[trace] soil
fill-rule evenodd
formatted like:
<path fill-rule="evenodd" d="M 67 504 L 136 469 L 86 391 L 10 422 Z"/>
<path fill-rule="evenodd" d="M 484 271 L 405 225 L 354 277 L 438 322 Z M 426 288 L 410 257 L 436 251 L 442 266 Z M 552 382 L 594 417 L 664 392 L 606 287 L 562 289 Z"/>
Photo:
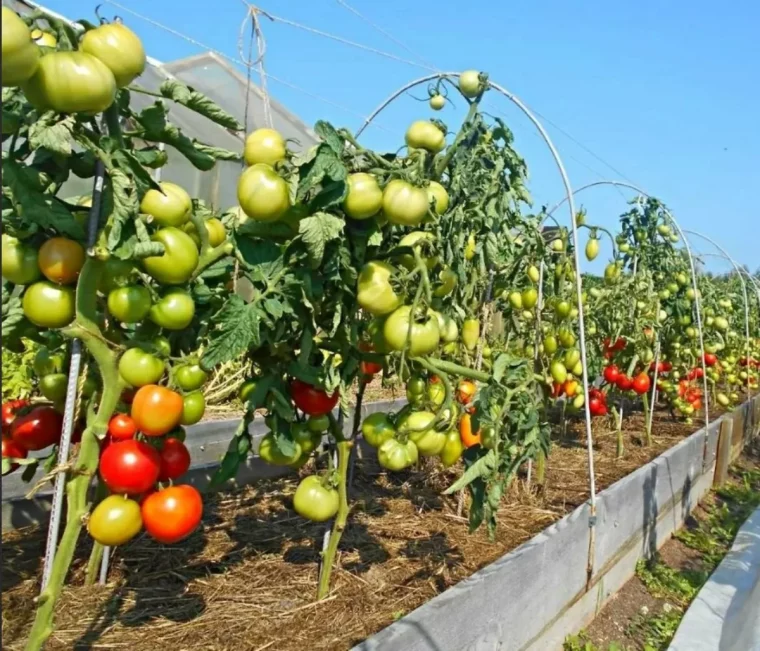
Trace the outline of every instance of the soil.
<path fill-rule="evenodd" d="M 46 649 L 128 649 L 132 651 L 171 649 L 299 651 L 305 649 L 339 651 L 348 649 L 537 534 L 585 501 L 589 495 L 584 425 L 580 422 L 569 424 L 565 437 L 557 435 L 547 463 L 544 486 L 528 485 L 525 472 L 513 485 L 501 511 L 494 541 L 483 530 L 468 535 L 466 519 L 458 514 L 458 499 L 440 494 L 460 472 L 456 467 L 446 471 L 430 462 L 424 472 L 384 473 L 371 458 L 359 462 L 351 498 L 354 504 L 333 574 L 331 595 L 322 602 L 315 602 L 319 556 L 325 527 L 302 520 L 289 507 L 298 478 L 256 482 L 240 490 L 207 496 L 202 528 L 179 546 L 162 546 L 143 534 L 116 552 L 106 586 L 84 586 L 83 576 L 89 548 L 84 535 L 56 613 L 56 627 Z M 46 530 L 35 527 L 4 534 L 2 562 L 3 649 L 22 649 L 32 620 Z M 695 431 L 702 423 L 684 424 L 671 421 L 666 413 L 655 413 L 653 446 L 642 446 L 643 417 L 635 413 L 624 420 L 625 458 L 615 459 L 616 436 L 604 423 L 594 422 L 596 485 L 600 491 Z"/>

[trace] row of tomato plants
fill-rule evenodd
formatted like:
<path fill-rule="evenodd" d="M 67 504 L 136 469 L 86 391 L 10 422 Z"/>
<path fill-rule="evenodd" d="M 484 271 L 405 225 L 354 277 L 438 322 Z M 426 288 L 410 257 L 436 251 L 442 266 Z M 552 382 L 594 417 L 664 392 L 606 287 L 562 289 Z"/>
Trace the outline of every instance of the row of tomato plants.
<path fill-rule="evenodd" d="M 78 380 L 74 440 L 78 446 L 67 471 L 68 516 L 49 582 L 42 593 L 27 648 L 39 649 L 52 632 L 53 613 L 83 524 L 95 541 L 90 577 L 103 546 L 124 544 L 144 529 L 161 544 L 177 543 L 192 533 L 202 521 L 202 499 L 193 487 L 176 483 L 191 465 L 183 427 L 201 421 L 208 373 L 231 360 L 251 369 L 239 392 L 245 413 L 214 479 L 217 485 L 232 477 L 253 449 L 249 426 L 258 413 L 269 428 L 256 453 L 270 464 L 310 469 L 293 496 L 295 511 L 312 520 L 334 522 L 322 563 L 318 596 L 329 593 L 331 567 L 349 515 L 347 473 L 358 435 L 376 448 L 379 465 L 396 472 L 417 464 L 420 457 L 438 457 L 445 467 L 462 469 L 447 493 L 469 489 L 470 528 L 495 527 L 502 498 L 522 465 L 549 453 L 549 408 L 559 400 L 568 415 L 580 412 L 588 398 L 591 416 L 603 417 L 632 392 L 646 402 L 655 368 L 662 397 L 684 420 L 710 399 L 729 406 L 757 386 L 757 341 L 741 337 L 735 278 L 717 282 L 700 276 L 698 289 L 688 288 L 688 262 L 677 245 L 668 211 L 657 201 L 637 199 L 622 219 L 603 278 L 585 277 L 582 305 L 574 305 L 575 269 L 570 231 L 558 225 L 546 232 L 547 211 L 530 212 L 526 164 L 514 148 L 510 128 L 478 110 L 489 84 L 487 75 L 469 70 L 456 79 L 442 77 L 429 88 L 431 110 L 440 110 L 457 91 L 470 109 L 453 139 L 441 120 L 417 120 L 406 130 L 406 154 L 382 154 L 362 147 L 350 133 L 320 121 L 318 145 L 297 153 L 274 129 L 257 129 L 246 137 L 242 155 L 191 140 L 171 124 L 165 100 L 178 103 L 229 129 L 242 132 L 242 125 L 206 97 L 174 80 L 162 84 L 159 101 L 138 112 L 130 102 L 146 60 L 139 38 L 120 22 L 82 25 L 83 34 L 38 11 L 23 19 L 3 7 L 3 258 L 3 345 L 21 352 L 32 342 L 40 348 L 33 362 L 39 398 L 3 405 L 3 473 L 24 465 L 27 479 L 41 461 L 27 452 L 49 449 L 45 468 L 54 470 L 68 380 L 66 350 L 75 337 L 85 345 L 85 371 Z M 160 142 L 204 171 L 220 160 L 241 160 L 237 207 L 220 214 L 173 183 L 155 181 L 150 172 L 168 162 Z M 397 413 L 359 417 L 367 382 L 380 373 L 386 383 L 405 383 L 408 404 Z M 588 375 L 603 382 L 584 395 L 577 325 L 581 306 L 586 317 Z M 69 177 L 96 178 L 93 197 L 63 197 Z M 592 261 L 599 253 L 600 227 L 589 226 L 581 212 L 576 227 L 590 230 L 584 253 Z M 704 313 L 704 355 L 691 319 L 698 300 Z M 700 359 L 706 364 L 712 395 L 699 393 Z M 344 423 L 352 389 L 357 388 L 353 423 Z M 253 289 L 245 299 L 236 289 L 243 278 Z M 94 476 L 100 479 L 94 498 L 88 494 Z M 94 238 L 87 238 L 88 220 L 95 219 Z M 749 313 L 756 333 L 757 308 Z"/>

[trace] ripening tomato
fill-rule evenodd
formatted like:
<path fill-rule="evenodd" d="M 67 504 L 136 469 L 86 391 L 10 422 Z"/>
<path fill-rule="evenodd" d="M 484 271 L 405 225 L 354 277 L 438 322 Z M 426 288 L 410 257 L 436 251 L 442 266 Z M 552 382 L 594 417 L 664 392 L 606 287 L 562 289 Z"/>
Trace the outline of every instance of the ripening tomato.
<path fill-rule="evenodd" d="M 147 436 L 162 436 L 178 426 L 182 417 L 184 405 L 181 395 L 164 387 L 156 385 L 147 385 L 140 388 L 135 395 L 131 405 L 131 415 L 140 431 Z"/>
<path fill-rule="evenodd" d="M 143 267 L 147 273 L 159 282 L 167 285 L 182 284 L 189 280 L 198 263 L 199 255 L 198 248 L 188 234 L 175 227 L 169 227 L 158 230 L 150 239 L 164 245 L 164 255 L 147 257 L 142 260 Z"/>
<path fill-rule="evenodd" d="M 298 514 L 307 519 L 316 522 L 324 522 L 334 517 L 338 510 L 340 502 L 338 491 L 318 476 L 313 475 L 305 478 L 298 484 L 293 500 L 294 508 Z"/>
<path fill-rule="evenodd" d="M 39 64 L 40 52 L 37 46 L 32 39 L 29 27 L 14 11 L 3 5 L 2 10 L 2 83 L 3 87 L 12 86 L 17 86 L 28 80 L 35 72 Z"/>
<path fill-rule="evenodd" d="M 430 96 L 429 103 L 430 108 L 437 111 L 442 109 L 445 105 L 445 97 L 442 95 L 437 93 Z"/>
<path fill-rule="evenodd" d="M 38 254 L 38 262 L 40 270 L 47 279 L 58 284 L 65 285 L 75 282 L 84 264 L 85 258 L 84 248 L 78 242 L 62 237 L 55 237 L 46 241 L 41 247 Z"/>
<path fill-rule="evenodd" d="M 470 403 L 475 394 L 477 389 L 475 383 L 470 380 L 461 380 L 457 387 L 457 399 L 461 404 L 465 405 Z"/>
<path fill-rule="evenodd" d="M 23 86 L 22 90 L 31 104 L 39 110 L 53 110 L 60 113 L 83 113 L 90 114 L 102 112 L 109 108 L 115 99 L 117 88 L 113 73 L 102 61 L 88 53 L 80 51 L 56 51 L 43 56 L 35 73 Z"/>
<path fill-rule="evenodd" d="M 151 306 L 149 313 L 150 320 L 161 327 L 170 330 L 182 330 L 188 327 L 192 321 L 195 314 L 195 304 L 192 297 L 187 291 L 180 289 L 173 289 L 166 292 L 155 304 Z"/>
<path fill-rule="evenodd" d="M 41 274 L 38 262 L 38 253 L 34 248 L 25 245 L 17 239 L 3 232 L 2 237 L 2 277 L 11 282 L 18 285 L 29 285 L 40 278 Z"/>
<path fill-rule="evenodd" d="M 463 323 L 461 334 L 462 341 L 468 351 L 474 351 L 480 337 L 480 324 L 478 319 L 474 318 L 467 318 Z"/>
<path fill-rule="evenodd" d="M 421 120 L 413 122 L 409 127 L 405 135 L 405 140 L 409 149 L 423 149 L 432 153 L 439 153 L 445 146 L 445 133 L 437 125 L 430 121 Z"/>
<path fill-rule="evenodd" d="M 101 61 L 113 74 L 117 87 L 122 88 L 128 85 L 143 73 L 146 65 L 146 55 L 140 38 L 121 22 L 115 22 L 103 24 L 85 33 L 80 44 L 80 50 L 89 53 Z"/>
<path fill-rule="evenodd" d="M 460 91 L 466 98 L 475 98 L 483 91 L 484 87 L 481 83 L 480 78 L 480 73 L 476 70 L 468 70 L 460 73 L 458 85 Z"/>
<path fill-rule="evenodd" d="M 146 287 L 139 285 L 133 285 L 114 289 L 109 292 L 107 300 L 108 309 L 111 315 L 115 317 L 120 323 L 136 323 L 143 320 L 147 316 L 150 311 L 151 305 L 151 295 L 149 291 Z"/>
<path fill-rule="evenodd" d="M 33 409 L 24 415 L 16 417 L 10 425 L 10 435 L 15 443 L 27 450 L 32 451 L 42 450 L 56 443 L 60 440 L 64 416 L 52 407 L 42 406 Z"/>
<path fill-rule="evenodd" d="M 177 479 L 186 473 L 190 466 L 191 460 L 190 454 L 184 443 L 176 438 L 170 437 L 165 440 L 162 448 L 160 452 L 160 466 L 159 481 L 163 482 Z"/>
<path fill-rule="evenodd" d="M 2 438 L 2 457 L 12 459 L 25 459 L 28 455 L 28 451 L 17 443 L 10 437 L 3 435 Z M 18 468 L 19 464 L 14 463 L 10 465 L 9 472 L 12 472 Z"/>
<path fill-rule="evenodd" d="M 57 38 L 50 32 L 46 32 L 35 28 L 31 33 L 31 38 L 38 46 L 43 47 L 56 48 L 57 44 Z"/>
<path fill-rule="evenodd" d="M 244 171 L 239 178 L 237 189 L 239 204 L 247 216 L 256 221 L 270 222 L 279 219 L 290 208 L 290 201 L 288 185 L 269 164 L 257 163 Z"/>
<path fill-rule="evenodd" d="M 291 396 L 297 408 L 309 416 L 318 416 L 328 414 L 337 405 L 339 398 L 339 393 L 337 389 L 332 395 L 328 395 L 324 390 L 297 379 L 293 379 L 290 384 L 290 390 Z"/>
<path fill-rule="evenodd" d="M 605 367 L 603 374 L 605 381 L 611 384 L 615 384 L 620 376 L 620 369 L 615 365 L 613 364 Z"/>
<path fill-rule="evenodd" d="M 189 485 L 176 485 L 153 493 L 144 499 L 141 508 L 143 523 L 146 530 L 157 541 L 166 544 L 170 544 L 178 542 L 190 535 L 199 525 L 201 521 L 203 506 L 201 495 L 195 488 Z"/>
<path fill-rule="evenodd" d="M 375 177 L 367 173 L 355 173 L 349 175 L 347 180 L 348 190 L 343 203 L 343 209 L 346 214 L 353 219 L 362 220 L 372 217 L 378 213 L 382 206 L 383 194 Z"/>
<path fill-rule="evenodd" d="M 412 186 L 409 182 L 399 179 L 394 179 L 388 183 L 383 192 L 383 213 L 391 224 L 406 226 L 416 226 L 422 222 L 430 208 L 430 203 L 426 189 Z"/>
<path fill-rule="evenodd" d="M 116 546 L 124 544 L 133 538 L 142 528 L 142 517 L 139 503 L 122 495 L 110 495 L 104 499 L 95 507 L 90 515 L 87 525 L 90 536 L 97 542 L 105 546 Z"/>
<path fill-rule="evenodd" d="M 115 441 L 133 439 L 137 431 L 137 427 L 133 419 L 128 414 L 116 414 L 110 419 L 108 427 L 108 433 L 111 439 Z"/>
<path fill-rule="evenodd" d="M 161 463 L 159 452 L 152 446 L 144 442 L 132 439 L 113 442 L 105 448 L 101 456 L 99 465 L 101 477 L 111 492 L 120 494 L 137 495 L 151 489 L 159 478 Z"/>
<path fill-rule="evenodd" d="M 390 281 L 395 272 L 394 267 L 383 261 L 371 261 L 364 265 L 359 275 L 357 283 L 357 301 L 362 308 L 374 316 L 380 316 L 389 314 L 399 307 L 402 301 L 400 297 L 396 294 Z"/>
<path fill-rule="evenodd" d="M 395 310 L 386 320 L 383 328 L 383 332 L 386 343 L 392 350 L 401 351 L 406 347 L 408 338 L 408 354 L 413 357 L 429 354 L 438 347 L 440 340 L 440 330 L 436 316 L 429 312 L 425 315 L 419 308 L 413 316 L 411 306 L 403 305 Z"/>
<path fill-rule="evenodd" d="M 144 196 L 140 205 L 140 211 L 153 217 L 157 224 L 166 227 L 180 227 L 187 223 L 192 213 L 192 201 L 188 193 L 181 186 L 168 182 L 160 182 L 161 191 L 150 188 Z"/>
<path fill-rule="evenodd" d="M 287 153 L 285 141 L 279 132 L 273 129 L 265 128 L 259 128 L 248 135 L 245 142 L 244 155 L 245 161 L 248 166 L 252 166 L 261 163 L 269 165 L 274 167 L 276 163 L 284 161 Z"/>

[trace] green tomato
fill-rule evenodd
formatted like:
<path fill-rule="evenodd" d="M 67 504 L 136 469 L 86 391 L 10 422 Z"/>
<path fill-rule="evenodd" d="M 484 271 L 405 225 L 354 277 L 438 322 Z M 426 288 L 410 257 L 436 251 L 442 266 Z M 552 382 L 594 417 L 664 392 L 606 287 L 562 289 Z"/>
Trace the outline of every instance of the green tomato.
<path fill-rule="evenodd" d="M 538 283 L 540 279 L 540 272 L 538 268 L 533 265 L 530 265 L 527 270 L 527 275 L 530 280 L 534 283 Z"/>
<path fill-rule="evenodd" d="M 28 285 L 35 282 L 42 276 L 38 263 L 38 252 L 34 248 L 26 246 L 17 239 L 3 232 L 2 237 L 2 277 L 14 284 L 21 285 Z"/>
<path fill-rule="evenodd" d="M 71 323 L 75 316 L 75 292 L 72 286 L 60 286 L 44 279 L 27 287 L 23 295 L 22 304 L 24 316 L 37 327 L 54 329 L 61 328 Z"/>
<path fill-rule="evenodd" d="M 130 385 L 134 387 L 140 387 L 151 384 L 155 384 L 160 380 L 164 373 L 164 363 L 157 357 L 138 348 L 130 348 L 121 356 L 118 366 L 119 372 L 122 378 Z"/>
<path fill-rule="evenodd" d="M 375 316 L 382 316 L 391 313 L 401 305 L 401 299 L 395 292 L 390 281 L 396 270 L 392 266 L 384 262 L 373 261 L 364 265 L 358 277 L 357 298 L 359 305 L 366 311 Z"/>
<path fill-rule="evenodd" d="M 399 471 L 409 467 L 416 463 L 419 457 L 419 453 L 415 444 L 410 440 L 403 444 L 395 438 L 391 438 L 382 443 L 378 450 L 378 461 L 383 468 L 393 471 Z"/>
<path fill-rule="evenodd" d="M 369 219 L 378 213 L 382 207 L 383 193 L 379 186 L 375 177 L 367 173 L 355 173 L 349 175 L 347 180 L 348 190 L 343 203 L 343 210 L 349 217 L 359 220 Z"/>
<path fill-rule="evenodd" d="M 166 358 L 170 357 L 171 353 L 171 344 L 167 338 L 162 336 L 155 336 L 151 343 L 153 352 L 158 356 L 162 358 Z"/>
<path fill-rule="evenodd" d="M 547 335 L 544 339 L 543 344 L 545 353 L 550 355 L 555 353 L 558 348 L 558 343 L 556 338 L 552 335 Z"/>
<path fill-rule="evenodd" d="M 247 216 L 256 221 L 270 222 L 275 221 L 282 217 L 290 207 L 290 201 L 288 184 L 271 166 L 264 163 L 258 163 L 244 170 L 238 181 L 238 198 L 239 204 Z"/>
<path fill-rule="evenodd" d="M 38 378 L 52 374 L 61 373 L 64 367 L 65 361 L 65 356 L 61 353 L 50 353 L 49 349 L 43 346 L 36 353 L 33 363 L 33 369 Z"/>
<path fill-rule="evenodd" d="M 159 282 L 167 285 L 178 284 L 183 284 L 189 280 L 197 265 L 199 257 L 198 248 L 188 234 L 175 227 L 167 227 L 159 230 L 150 238 L 154 241 L 163 244 L 165 250 L 163 255 L 147 257 L 142 260 L 143 267 L 147 273 Z"/>
<path fill-rule="evenodd" d="M 195 305 L 191 296 L 183 290 L 176 289 L 168 291 L 159 301 L 150 308 L 150 319 L 155 323 L 161 327 L 172 330 L 181 330 L 188 327 L 192 321 L 195 313 Z"/>
<path fill-rule="evenodd" d="M 388 414 L 380 412 L 376 412 L 367 416 L 362 423 L 361 429 L 364 440 L 372 446 L 378 448 L 386 441 L 394 437 L 396 430 Z"/>
<path fill-rule="evenodd" d="M 109 312 L 121 323 L 136 323 L 143 320 L 148 314 L 151 308 L 151 296 L 149 291 L 146 287 L 138 285 L 132 285 L 115 289 L 109 292 L 107 302 Z"/>
<path fill-rule="evenodd" d="M 569 302 L 565 301 L 559 301 L 555 306 L 555 313 L 561 320 L 569 316 L 572 309 L 572 307 Z"/>
<path fill-rule="evenodd" d="M 435 181 L 430 181 L 427 189 L 429 202 L 433 205 L 434 212 L 438 215 L 444 214 L 448 208 L 450 201 L 449 195 L 445 187 Z"/>
<path fill-rule="evenodd" d="M 29 80 L 38 68 L 40 55 L 40 50 L 32 40 L 30 29 L 22 19 L 10 8 L 2 6 L 2 83 L 3 87 L 17 86 Z"/>
<path fill-rule="evenodd" d="M 423 149 L 434 154 L 440 152 L 445 146 L 445 133 L 437 125 L 430 121 L 420 120 L 412 123 L 407 130 L 405 136 L 405 140 L 407 145 L 410 150 L 417 149 Z"/>
<path fill-rule="evenodd" d="M 435 94 L 430 97 L 429 101 L 429 105 L 431 109 L 437 111 L 442 109 L 445 105 L 445 101 L 446 101 L 444 96 L 440 94 Z"/>
<path fill-rule="evenodd" d="M 174 379 L 178 387 L 184 391 L 194 391 L 200 388 L 208 379 L 208 374 L 197 364 L 186 364 L 175 369 L 174 374 Z"/>
<path fill-rule="evenodd" d="M 381 317 L 376 317 L 370 321 L 367 327 L 367 333 L 369 336 L 375 352 L 385 354 L 389 352 L 389 350 L 383 334 L 385 319 Z"/>
<path fill-rule="evenodd" d="M 296 490 L 293 500 L 294 508 L 298 514 L 307 519 L 316 522 L 323 522 L 331 519 L 337 514 L 340 502 L 338 491 L 325 484 L 318 476 L 309 476 L 302 480 Z"/>
<path fill-rule="evenodd" d="M 455 464 L 461 457 L 465 449 L 461 439 L 461 436 L 457 429 L 451 429 L 446 435 L 445 443 L 439 455 L 444 467 L 448 468 Z"/>
<path fill-rule="evenodd" d="M 434 413 L 426 411 L 411 411 L 402 415 L 397 421 L 397 432 L 402 433 L 407 433 L 410 441 L 414 443 L 420 455 L 425 456 L 436 456 L 442 451 L 446 441 L 446 433 L 437 431 L 433 428 L 436 418 Z"/>
<path fill-rule="evenodd" d="M 90 535 L 95 541 L 105 546 L 117 546 L 126 543 L 139 533 L 143 525 L 140 506 L 138 502 L 121 495 L 114 494 L 103 499 L 93 510 L 87 522 L 87 528 Z"/>
<path fill-rule="evenodd" d="M 523 291 L 521 295 L 521 301 L 523 307 L 529 310 L 536 306 L 538 299 L 538 291 L 534 288 L 530 288 Z"/>
<path fill-rule="evenodd" d="M 285 160 L 287 153 L 286 143 L 281 134 L 277 130 L 266 128 L 260 128 L 255 130 L 247 136 L 245 143 L 244 157 L 247 165 L 251 166 L 256 164 L 263 163 L 273 166 L 278 163 Z"/>
<path fill-rule="evenodd" d="M 92 114 L 104 112 L 114 101 L 117 90 L 114 75 L 104 63 L 94 56 L 83 51 L 56 51 L 47 54 L 41 58 L 34 74 L 23 86 L 24 93 L 31 104 L 40 111 L 53 110 L 59 113 L 79 113 Z"/>
<path fill-rule="evenodd" d="M 464 344 L 468 351 L 474 351 L 480 337 L 480 324 L 478 319 L 471 318 L 465 320 L 463 324 L 461 337 Z"/>
<path fill-rule="evenodd" d="M 517 291 L 509 292 L 507 296 L 509 302 L 513 309 L 522 310 L 523 305 L 521 292 Z"/>
<path fill-rule="evenodd" d="M 277 446 L 275 440 L 273 432 L 269 432 L 261 440 L 258 452 L 259 456 L 266 462 L 273 465 L 286 466 L 295 463 L 300 459 L 302 452 L 300 445 L 296 443 L 294 445 L 294 452 L 291 456 L 283 454 Z"/>
<path fill-rule="evenodd" d="M 585 249 L 585 255 L 589 261 L 593 261 L 598 256 L 600 247 L 599 240 L 595 238 L 588 239 Z"/>
<path fill-rule="evenodd" d="M 442 341 L 446 343 L 453 343 L 458 339 L 459 333 L 459 329 L 455 321 L 450 317 L 435 311 L 435 315 L 438 321 L 439 329 Z"/>
<path fill-rule="evenodd" d="M 238 395 L 242 403 L 247 403 L 250 396 L 253 392 L 258 384 L 258 380 L 254 378 L 248 378 L 240 387 Z"/>
<path fill-rule="evenodd" d="M 40 379 L 39 388 L 43 396 L 52 402 L 57 402 L 65 399 L 67 389 L 68 379 L 66 375 L 62 373 L 54 373 L 46 375 Z"/>
<path fill-rule="evenodd" d="M 390 223 L 405 226 L 416 226 L 422 222 L 431 207 L 426 190 L 412 185 L 406 181 L 396 179 L 389 182 L 383 192 L 383 213 Z"/>
<path fill-rule="evenodd" d="M 569 330 L 565 328 L 559 330 L 558 336 L 559 338 L 559 343 L 565 348 L 570 348 L 575 345 L 576 339 L 575 335 Z"/>
<path fill-rule="evenodd" d="M 310 431 L 314 433 L 323 433 L 329 429 L 330 423 L 328 415 L 324 414 L 319 416 L 310 416 L 307 420 L 307 426 Z"/>
<path fill-rule="evenodd" d="M 196 424 L 202 419 L 205 412 L 205 397 L 201 391 L 194 391 L 183 396 L 183 409 L 180 423 L 186 426 Z"/>
<path fill-rule="evenodd" d="M 438 408 L 444 403 L 446 394 L 445 388 L 442 382 L 432 383 L 432 382 L 427 385 L 427 399 L 434 407 Z"/>
<path fill-rule="evenodd" d="M 481 430 L 481 446 L 486 449 L 495 449 L 497 441 L 497 436 L 495 428 L 492 426 L 484 426 Z"/>
<path fill-rule="evenodd" d="M 310 431 L 306 423 L 294 423 L 291 429 L 291 437 L 301 448 L 301 458 L 308 458 L 311 454 L 318 446 L 322 442 L 322 437 L 321 433 Z"/>
<path fill-rule="evenodd" d="M 566 368 L 574 368 L 577 363 L 581 360 L 581 355 L 580 351 L 576 347 L 571 349 L 567 350 L 564 356 L 564 364 Z"/>
<path fill-rule="evenodd" d="M 94 56 L 105 64 L 112 73 L 119 88 L 125 87 L 142 74 L 146 65 L 146 55 L 140 38 L 122 23 L 114 21 L 97 27 L 86 32 L 82 38 L 79 49 Z"/>
<path fill-rule="evenodd" d="M 435 237 L 433 233 L 422 231 L 414 231 L 404 236 L 399 242 L 399 246 L 404 247 L 409 247 L 420 251 L 423 247 L 417 243 L 425 241 L 430 242 L 435 242 Z M 414 269 L 416 265 L 416 261 L 414 255 L 406 254 L 400 257 L 400 261 L 403 266 L 410 270 Z M 428 270 L 432 270 L 437 266 L 439 259 L 437 255 L 426 258 L 422 258 Z"/>
<path fill-rule="evenodd" d="M 177 184 L 166 182 L 160 182 L 161 191 L 153 189 L 148 190 L 142 200 L 140 207 L 141 212 L 152 216 L 158 224 L 164 227 L 179 227 L 188 223 L 192 212 L 192 200 L 186 191 Z"/>
<path fill-rule="evenodd" d="M 461 93 L 468 98 L 475 98 L 482 92 L 485 87 L 481 84 L 480 77 L 480 73 L 476 70 L 466 70 L 459 75 L 458 86 Z"/>
<path fill-rule="evenodd" d="M 99 275 L 98 280 L 98 287 L 99 291 L 106 295 L 118 288 L 134 284 L 136 272 L 133 262 L 112 257 L 102 265 L 102 271 Z"/>
<path fill-rule="evenodd" d="M 458 282 L 458 275 L 449 268 L 445 268 L 439 272 L 438 277 L 440 284 L 436 285 L 433 291 L 433 295 L 440 298 L 449 294 L 456 286 Z"/>
<path fill-rule="evenodd" d="M 425 314 L 419 308 L 413 316 L 411 306 L 405 306 L 398 307 L 386 320 L 383 331 L 386 343 L 393 350 L 400 351 L 404 349 L 410 331 L 408 352 L 411 357 L 421 356 L 431 353 L 438 347 L 440 340 L 440 330 L 436 316 L 429 313 Z"/>
<path fill-rule="evenodd" d="M 558 361 L 553 361 L 550 366 L 551 375 L 554 381 L 560 384 L 564 383 L 567 379 L 567 370 L 565 366 L 562 362 Z"/>

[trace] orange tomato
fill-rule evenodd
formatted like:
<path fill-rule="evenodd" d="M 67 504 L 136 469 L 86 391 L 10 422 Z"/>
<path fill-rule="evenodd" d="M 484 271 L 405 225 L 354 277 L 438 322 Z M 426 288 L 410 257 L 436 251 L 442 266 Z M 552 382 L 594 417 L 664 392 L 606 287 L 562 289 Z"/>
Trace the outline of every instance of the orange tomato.
<path fill-rule="evenodd" d="M 460 435 L 463 445 L 468 448 L 481 444 L 481 433 L 479 429 L 476 433 L 472 433 L 472 418 L 470 414 L 463 414 L 459 422 L 459 427 Z"/>
<path fill-rule="evenodd" d="M 146 436 L 162 436 L 180 424 L 184 407 L 184 401 L 180 394 L 158 385 L 145 385 L 139 389 L 135 395 L 131 405 L 131 416 L 138 429 Z"/>
<path fill-rule="evenodd" d="M 567 380 L 563 385 L 562 389 L 567 397 L 571 397 L 575 396 L 578 388 L 578 382 L 574 380 Z"/>

